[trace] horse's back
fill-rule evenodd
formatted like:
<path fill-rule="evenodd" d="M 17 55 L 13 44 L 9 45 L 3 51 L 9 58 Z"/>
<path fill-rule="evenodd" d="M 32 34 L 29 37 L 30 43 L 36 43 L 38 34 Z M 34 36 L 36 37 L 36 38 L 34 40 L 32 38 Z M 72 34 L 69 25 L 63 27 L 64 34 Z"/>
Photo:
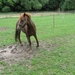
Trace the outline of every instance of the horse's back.
<path fill-rule="evenodd" d="M 33 21 L 31 20 L 26 24 L 28 25 L 24 25 L 26 26 L 22 29 L 22 31 L 30 36 L 37 34 L 36 33 L 36 27 Z"/>

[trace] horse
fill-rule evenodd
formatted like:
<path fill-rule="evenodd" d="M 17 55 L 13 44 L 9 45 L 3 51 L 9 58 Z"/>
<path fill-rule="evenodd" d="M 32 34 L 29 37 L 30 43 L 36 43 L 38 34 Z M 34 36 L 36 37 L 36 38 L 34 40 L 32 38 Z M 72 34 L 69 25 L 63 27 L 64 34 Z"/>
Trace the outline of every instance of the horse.
<path fill-rule="evenodd" d="M 37 44 L 37 47 L 39 47 L 39 44 L 36 33 L 36 27 L 34 23 L 31 18 L 31 14 L 26 12 L 25 12 L 21 14 L 20 15 L 20 16 L 16 24 L 15 37 L 15 41 L 19 40 L 19 42 L 21 45 L 22 47 L 22 43 L 20 37 L 21 31 L 26 34 L 27 39 L 30 47 L 30 51 L 32 51 L 31 42 L 30 37 L 33 36 L 34 36 L 35 39 Z"/>

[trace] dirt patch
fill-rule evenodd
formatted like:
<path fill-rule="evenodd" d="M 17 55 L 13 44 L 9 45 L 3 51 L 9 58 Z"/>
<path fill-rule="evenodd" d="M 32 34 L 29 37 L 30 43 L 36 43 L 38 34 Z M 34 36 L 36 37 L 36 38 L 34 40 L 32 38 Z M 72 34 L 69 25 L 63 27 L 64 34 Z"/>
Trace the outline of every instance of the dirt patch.
<path fill-rule="evenodd" d="M 19 44 L 17 44 L 11 45 L 1 49 L 0 47 L 0 61 L 4 61 L 6 63 L 11 66 L 11 65 L 16 64 L 22 61 L 24 61 L 24 65 L 26 65 L 26 67 L 30 68 L 31 66 L 31 62 L 33 57 L 35 56 L 39 56 L 40 55 L 40 51 L 43 50 L 45 50 L 49 52 L 50 51 L 54 49 L 55 48 L 53 44 L 51 44 L 51 41 L 46 42 L 48 41 L 41 41 L 40 40 L 39 45 L 38 49 L 36 46 L 36 42 L 32 42 L 32 51 L 30 54 L 29 49 L 30 49 L 28 43 L 26 42 L 21 43 L 24 45 L 22 46 Z M 3 71 L 4 66 L 1 66 L 0 64 L 0 71 Z M 48 44 L 48 42 L 49 42 L 49 43 Z M 57 46 L 57 45 L 56 44 L 56 46 Z"/>
<path fill-rule="evenodd" d="M 9 28 L 7 27 L 0 27 L 0 33 L 2 31 L 9 30 Z"/>
<path fill-rule="evenodd" d="M 16 44 L 9 46 L 8 46 L 4 48 L 0 49 L 0 62 L 3 61 L 9 65 L 12 66 L 10 65 L 16 64 L 20 62 L 25 61 L 24 64 L 28 67 L 30 67 L 31 63 L 30 65 L 31 61 L 31 59 L 32 59 L 34 55 L 36 55 L 39 49 L 40 48 L 37 48 L 35 44 L 37 44 L 33 42 L 32 48 L 33 48 L 32 52 L 29 52 L 29 48 L 28 43 L 23 43 L 23 46 L 19 45 L 21 44 Z M 3 71 L 4 66 L 0 65 L 0 71 Z"/>
<path fill-rule="evenodd" d="M 33 54 L 28 53 L 29 49 L 26 45 L 28 44 L 24 43 L 23 42 L 23 46 L 20 46 L 20 44 L 16 44 L 14 45 L 8 46 L 5 48 L 0 50 L 0 54 L 1 58 L 0 56 L 0 61 L 3 60 L 9 64 L 13 64 L 18 62 L 22 60 L 24 60 L 31 59 L 33 56 Z"/>
<path fill-rule="evenodd" d="M 21 61 L 25 61 L 26 59 L 27 63 L 26 61 L 26 65 L 29 64 L 30 64 L 31 60 L 33 57 L 38 55 L 41 49 L 42 50 L 47 50 L 45 51 L 50 52 L 56 49 L 56 47 L 59 47 L 60 46 L 60 42 L 58 42 L 56 41 L 57 39 L 55 41 L 53 44 L 52 40 L 40 41 L 39 42 L 39 47 L 36 47 L 36 43 L 34 40 L 32 43 L 32 52 L 28 52 L 30 51 L 30 46 L 29 48 L 28 42 L 24 42 L 22 43 L 23 45 L 22 47 L 20 44 L 16 44 L 8 46 L 4 48 L 0 48 L 0 61 L 4 61 L 9 64 L 12 65 L 12 64 L 16 64 Z M 60 39 L 59 38 L 59 40 L 60 40 Z"/>
<path fill-rule="evenodd" d="M 38 54 L 38 51 L 44 49 L 49 50 L 50 44 L 49 47 L 47 47 L 48 45 L 45 43 L 41 41 L 40 40 L 40 45 L 37 49 L 36 44 L 36 42 L 32 42 L 32 52 L 29 52 L 29 48 L 28 43 L 25 42 L 25 44 L 24 42 L 22 47 L 20 44 L 16 44 L 9 46 L 5 47 L 7 48 L 1 49 L 0 50 L 0 61 L 4 60 L 6 62 L 11 65 L 12 64 L 20 62 L 18 61 L 26 60 L 30 62 L 30 61 L 33 57 L 34 55 Z"/>

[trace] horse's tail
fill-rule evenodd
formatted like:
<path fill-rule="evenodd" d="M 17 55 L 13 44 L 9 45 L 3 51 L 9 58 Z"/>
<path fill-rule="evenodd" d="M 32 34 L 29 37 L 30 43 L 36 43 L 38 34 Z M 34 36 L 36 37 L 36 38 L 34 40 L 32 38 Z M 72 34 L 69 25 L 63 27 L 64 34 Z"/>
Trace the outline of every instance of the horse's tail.
<path fill-rule="evenodd" d="M 18 32 L 17 28 L 18 24 L 18 21 L 17 20 L 15 31 L 15 41 L 17 41 L 18 37 Z"/>
<path fill-rule="evenodd" d="M 16 28 L 15 33 L 15 41 L 17 41 L 18 36 L 18 32 Z"/>

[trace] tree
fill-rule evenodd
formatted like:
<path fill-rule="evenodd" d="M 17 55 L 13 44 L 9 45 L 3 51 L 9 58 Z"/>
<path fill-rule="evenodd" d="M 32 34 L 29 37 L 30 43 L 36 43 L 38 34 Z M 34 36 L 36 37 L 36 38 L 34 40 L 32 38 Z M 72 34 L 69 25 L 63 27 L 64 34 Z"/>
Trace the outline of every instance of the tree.
<path fill-rule="evenodd" d="M 37 0 L 31 0 L 32 9 L 38 11 L 36 10 L 41 10 L 42 6 L 42 4 Z"/>
<path fill-rule="evenodd" d="M 22 10 L 31 10 L 31 1 L 29 0 L 21 0 L 21 5 L 24 9 Z"/>
<path fill-rule="evenodd" d="M 44 10 L 45 6 L 48 2 L 50 0 L 39 0 L 39 1 L 42 5 L 42 10 Z"/>
<path fill-rule="evenodd" d="M 12 0 L 2 0 L 3 8 L 6 9 L 6 8 L 10 7 L 11 11 L 14 6 L 14 4 Z M 5 6 L 6 6 L 6 7 L 5 8 Z M 7 7 L 7 6 L 8 6 L 9 7 Z"/>
<path fill-rule="evenodd" d="M 2 12 L 10 12 L 11 10 L 9 6 L 5 6 L 2 10 Z"/>
<path fill-rule="evenodd" d="M 15 4 L 16 2 L 16 4 L 20 2 L 20 0 L 13 0 L 11 1 Z"/>
<path fill-rule="evenodd" d="M 56 10 L 59 6 L 59 4 L 57 0 L 49 0 L 47 4 L 45 6 L 45 10 Z"/>
<path fill-rule="evenodd" d="M 0 12 L 2 8 L 2 2 L 0 2 Z"/>
<path fill-rule="evenodd" d="M 0 12 L 5 10 L 5 12 L 7 8 L 8 11 L 14 11 L 12 12 L 17 11 L 38 11 L 42 10 L 47 11 L 45 10 L 52 11 L 57 10 L 59 8 L 64 11 L 71 10 L 75 10 L 75 0 L 0 0 Z"/>
<path fill-rule="evenodd" d="M 62 9 L 63 11 L 68 10 L 75 10 L 75 0 L 65 0 L 65 1 L 62 6 Z"/>
<path fill-rule="evenodd" d="M 12 6 L 14 6 L 14 2 L 13 4 L 12 0 L 7 0 L 7 2 L 6 2 L 8 6 L 14 7 Z"/>

